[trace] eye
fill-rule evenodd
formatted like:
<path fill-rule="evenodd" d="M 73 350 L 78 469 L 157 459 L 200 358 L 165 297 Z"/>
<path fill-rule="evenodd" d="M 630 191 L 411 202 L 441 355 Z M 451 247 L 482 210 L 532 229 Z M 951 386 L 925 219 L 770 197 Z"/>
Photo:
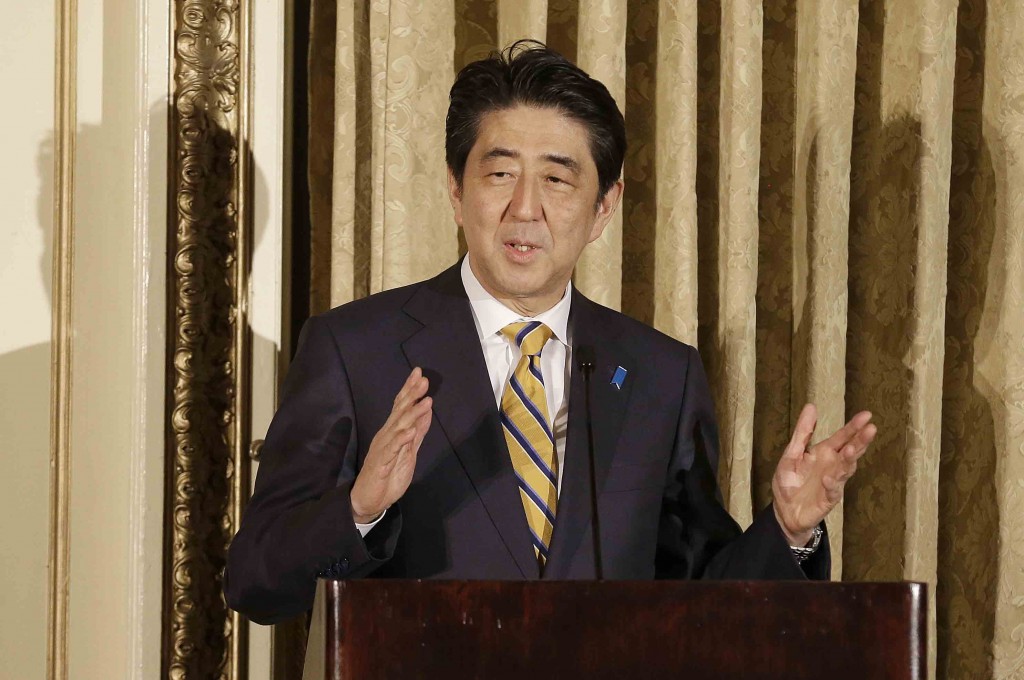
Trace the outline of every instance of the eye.
<path fill-rule="evenodd" d="M 500 171 L 491 173 L 491 176 L 496 178 L 503 179 L 511 176 L 510 172 Z"/>

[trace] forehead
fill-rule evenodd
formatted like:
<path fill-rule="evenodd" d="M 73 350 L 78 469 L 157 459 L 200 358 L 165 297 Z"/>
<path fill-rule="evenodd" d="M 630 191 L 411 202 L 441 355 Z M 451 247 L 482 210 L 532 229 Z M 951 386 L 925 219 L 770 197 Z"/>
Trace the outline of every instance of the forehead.
<path fill-rule="evenodd" d="M 470 160 L 478 160 L 494 148 L 502 148 L 514 151 L 526 159 L 555 155 L 570 157 L 577 161 L 581 167 L 596 170 L 590 151 L 588 132 L 585 126 L 556 109 L 530 106 L 519 106 L 512 108 L 488 112 L 482 116 L 478 128 L 476 141 L 470 153 Z"/>

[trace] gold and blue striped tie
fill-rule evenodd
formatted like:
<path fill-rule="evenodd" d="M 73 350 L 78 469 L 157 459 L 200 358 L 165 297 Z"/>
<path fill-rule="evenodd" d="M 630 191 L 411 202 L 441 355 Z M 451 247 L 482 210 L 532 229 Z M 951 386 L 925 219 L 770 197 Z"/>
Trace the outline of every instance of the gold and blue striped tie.
<path fill-rule="evenodd" d="M 522 350 L 521 358 L 505 387 L 501 404 L 501 418 L 504 434 L 515 472 L 535 551 L 542 567 L 546 562 L 556 515 L 558 467 L 554 438 L 548 411 L 540 360 L 541 352 L 545 344 L 552 336 L 552 331 L 540 321 L 511 323 L 502 329 L 502 334 Z"/>

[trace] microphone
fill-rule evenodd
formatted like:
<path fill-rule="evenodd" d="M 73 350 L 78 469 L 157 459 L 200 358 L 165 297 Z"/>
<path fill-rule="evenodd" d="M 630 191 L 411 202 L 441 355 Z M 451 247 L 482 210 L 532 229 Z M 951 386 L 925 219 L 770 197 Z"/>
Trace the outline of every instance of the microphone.
<path fill-rule="evenodd" d="M 590 492 L 594 554 L 595 573 L 597 581 L 603 580 L 603 574 L 600 543 L 600 531 L 595 469 L 595 451 L 593 433 L 590 392 L 590 379 L 595 367 L 594 350 L 590 345 L 580 345 L 576 350 L 578 366 L 582 373 L 584 386 L 584 398 L 588 451 Z"/>

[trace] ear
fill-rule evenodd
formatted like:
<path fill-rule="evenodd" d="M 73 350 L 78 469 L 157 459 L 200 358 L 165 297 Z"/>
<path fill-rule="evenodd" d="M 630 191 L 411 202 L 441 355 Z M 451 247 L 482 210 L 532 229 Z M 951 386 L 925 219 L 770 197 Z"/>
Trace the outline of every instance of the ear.
<path fill-rule="evenodd" d="M 462 203 L 462 193 L 459 187 L 459 184 L 452 172 L 451 168 L 448 168 L 447 174 L 448 184 L 448 193 L 450 202 L 453 208 L 454 215 L 454 219 L 459 228 L 463 228 Z"/>
<path fill-rule="evenodd" d="M 588 239 L 588 243 L 592 242 L 600 237 L 618 206 L 621 199 L 624 187 L 624 183 L 621 178 L 615 182 L 598 202 L 595 221 Z"/>

